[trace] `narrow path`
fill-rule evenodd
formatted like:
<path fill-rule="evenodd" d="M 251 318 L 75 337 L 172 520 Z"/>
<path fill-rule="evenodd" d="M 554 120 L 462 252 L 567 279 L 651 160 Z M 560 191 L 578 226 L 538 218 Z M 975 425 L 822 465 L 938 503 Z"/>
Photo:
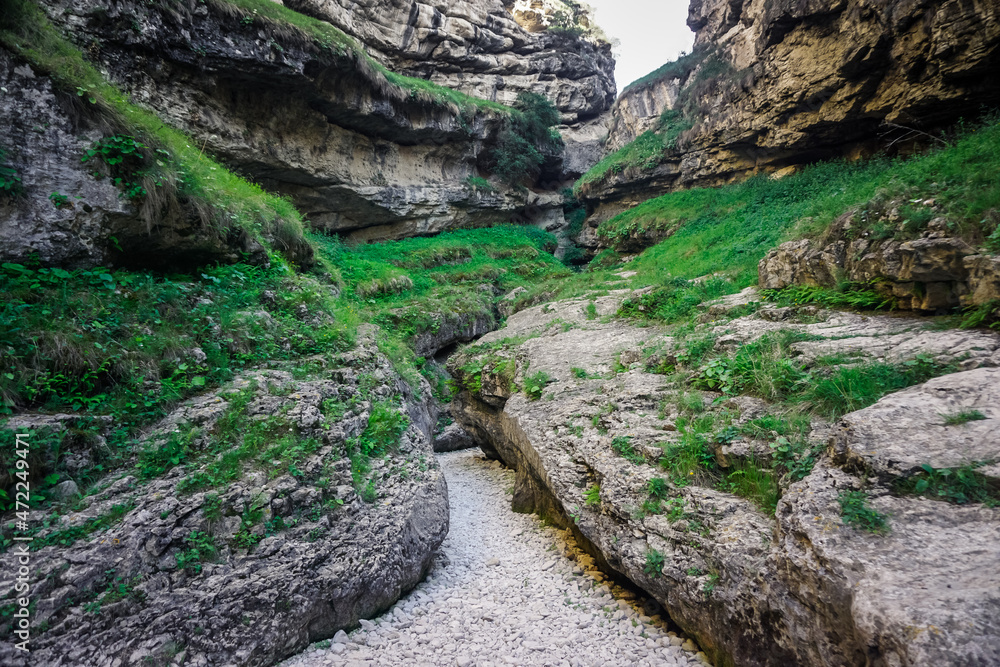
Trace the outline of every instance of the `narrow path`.
<path fill-rule="evenodd" d="M 281 667 L 308 667 L 369 665 L 402 666 L 492 667 L 501 665 L 600 666 L 704 665 L 703 654 L 696 655 L 694 645 L 669 631 L 655 613 L 654 601 L 615 599 L 610 587 L 596 571 L 583 572 L 589 558 L 580 553 L 577 563 L 562 554 L 571 552 L 563 531 L 541 525 L 537 517 L 512 513 L 507 489 L 513 486 L 513 473 L 483 459 L 479 449 L 438 455 L 450 488 L 451 530 L 428 578 L 381 617 L 350 634 L 340 632 L 332 642 L 322 642 L 283 663 Z"/>

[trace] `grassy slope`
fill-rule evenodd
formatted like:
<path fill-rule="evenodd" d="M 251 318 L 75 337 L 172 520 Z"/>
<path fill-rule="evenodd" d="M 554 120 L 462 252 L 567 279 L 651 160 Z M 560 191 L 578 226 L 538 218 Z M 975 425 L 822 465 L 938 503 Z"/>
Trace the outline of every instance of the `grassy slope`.
<path fill-rule="evenodd" d="M 875 159 L 852 163 L 834 162 L 814 165 L 778 181 L 760 175 L 740 184 L 717 188 L 701 188 L 664 195 L 646 202 L 602 224 L 597 233 L 607 242 L 647 229 L 674 231 L 670 238 L 643 253 L 634 266 L 648 279 L 665 275 L 692 278 L 713 273 L 726 273 L 741 287 L 756 283 L 757 264 L 770 249 L 789 239 L 821 232 L 836 218 L 851 209 L 864 210 L 870 205 L 891 200 L 912 201 L 900 211 L 904 217 L 912 220 L 905 233 L 917 235 L 928 219 L 926 207 L 917 200 L 934 199 L 957 234 L 1000 251 L 1000 235 L 996 230 L 1000 208 L 1000 183 L 995 176 L 1000 170 L 1000 120 L 993 118 L 976 131 L 963 131 L 948 145 L 911 159 Z M 874 229 L 871 233 L 892 235 L 896 230 Z M 858 223 L 863 230 L 865 222 L 859 217 Z"/>

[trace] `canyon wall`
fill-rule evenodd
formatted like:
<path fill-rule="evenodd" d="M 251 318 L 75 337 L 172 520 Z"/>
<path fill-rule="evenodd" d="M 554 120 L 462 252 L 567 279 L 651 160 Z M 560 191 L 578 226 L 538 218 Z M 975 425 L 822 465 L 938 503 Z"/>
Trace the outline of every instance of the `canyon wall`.
<path fill-rule="evenodd" d="M 774 1 L 692 0 L 688 22 L 697 35 L 693 53 L 628 87 L 614 107 L 606 150 L 615 151 L 648 130 L 662 129 L 661 113 L 675 110 L 685 122 L 677 141 L 650 165 L 613 170 L 578 189 L 598 223 L 637 203 L 672 190 L 723 184 L 762 172 L 776 172 L 823 159 L 861 156 L 889 146 L 906 149 L 910 129 L 931 132 L 1000 104 L 1000 8 L 990 0 L 894 0 L 878 4 L 860 0 Z"/>
<path fill-rule="evenodd" d="M 597 157 L 597 137 L 591 126 L 614 100 L 611 49 L 568 34 L 526 32 L 500 2 L 473 3 L 437 8 L 413 3 L 352 5 L 349 12 L 337 3 L 287 3 L 330 24 L 299 17 L 295 25 L 220 1 L 148 3 L 48 0 L 41 4 L 50 18 L 136 103 L 156 111 L 167 123 L 189 134 L 203 151 L 269 190 L 289 197 L 314 227 L 358 240 L 390 239 L 506 222 L 528 222 L 546 226 L 561 224 L 561 196 L 542 187 L 526 191 L 495 182 L 491 188 L 474 187 L 470 181 L 489 175 L 487 156 L 508 116 L 503 107 L 396 77 L 395 68 L 504 103 L 512 102 L 520 91 L 540 92 L 556 104 L 565 123 L 568 175 L 560 164 L 546 164 L 545 183 L 560 182 L 586 170 Z M 341 25 L 364 44 L 330 26 Z"/>

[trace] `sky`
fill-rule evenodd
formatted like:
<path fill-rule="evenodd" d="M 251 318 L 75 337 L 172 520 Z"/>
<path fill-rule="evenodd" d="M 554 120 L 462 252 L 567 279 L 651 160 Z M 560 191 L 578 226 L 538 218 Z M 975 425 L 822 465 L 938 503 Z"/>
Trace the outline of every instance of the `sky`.
<path fill-rule="evenodd" d="M 616 82 L 620 91 L 633 81 L 651 72 L 667 62 L 674 60 L 683 52 L 690 52 L 695 34 L 685 25 L 690 0 L 583 0 L 595 9 L 594 16 L 597 23 L 611 39 L 616 38 L 621 41 L 615 52 L 617 61 Z"/>

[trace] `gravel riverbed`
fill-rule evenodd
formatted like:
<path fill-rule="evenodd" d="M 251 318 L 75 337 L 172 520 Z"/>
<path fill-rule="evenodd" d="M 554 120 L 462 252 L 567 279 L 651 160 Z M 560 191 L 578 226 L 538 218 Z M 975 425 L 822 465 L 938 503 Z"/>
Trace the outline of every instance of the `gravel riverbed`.
<path fill-rule="evenodd" d="M 633 666 L 708 665 L 693 643 L 672 631 L 659 616 L 656 603 L 607 582 L 587 555 L 577 550 L 567 532 L 543 526 L 537 517 L 512 513 L 509 494 L 515 475 L 498 463 L 485 461 L 478 449 L 438 455 L 449 486 L 451 529 L 426 580 L 380 617 L 349 633 L 339 632 L 333 640 L 316 644 L 282 663 L 282 667 L 359 666 L 364 665 L 490 667 L 503 665 L 586 666 Z"/>

